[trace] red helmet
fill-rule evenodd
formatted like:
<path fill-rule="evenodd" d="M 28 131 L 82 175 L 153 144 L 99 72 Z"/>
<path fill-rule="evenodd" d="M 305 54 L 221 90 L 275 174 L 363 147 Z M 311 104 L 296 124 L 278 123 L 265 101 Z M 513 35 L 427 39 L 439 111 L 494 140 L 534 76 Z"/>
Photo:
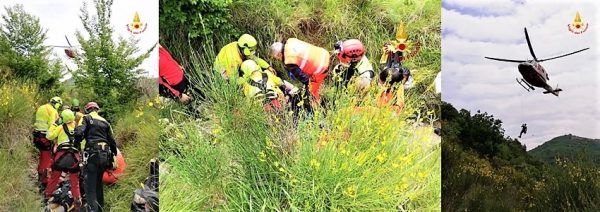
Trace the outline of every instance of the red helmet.
<path fill-rule="evenodd" d="M 339 47 L 338 51 L 337 56 L 341 63 L 344 63 L 357 62 L 361 60 L 365 53 L 363 44 L 357 39 L 349 39 L 351 40 L 347 40 L 343 41 Z"/>
<path fill-rule="evenodd" d="M 100 109 L 100 108 L 96 102 L 90 102 L 86 104 L 84 108 L 85 111 L 88 112 L 95 108 L 96 109 Z"/>

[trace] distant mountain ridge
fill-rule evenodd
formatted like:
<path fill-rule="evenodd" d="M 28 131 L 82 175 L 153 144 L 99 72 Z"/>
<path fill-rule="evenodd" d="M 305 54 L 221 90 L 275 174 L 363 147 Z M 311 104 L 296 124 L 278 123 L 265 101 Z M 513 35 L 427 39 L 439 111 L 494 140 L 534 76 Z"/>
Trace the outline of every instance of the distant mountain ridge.
<path fill-rule="evenodd" d="M 533 149 L 528 152 L 532 156 L 542 161 L 549 163 L 554 163 L 557 156 L 570 160 L 573 160 L 577 158 L 582 157 L 593 159 L 596 163 L 600 164 L 600 139 L 592 139 L 569 134 L 557 137 L 556 137 Z"/>

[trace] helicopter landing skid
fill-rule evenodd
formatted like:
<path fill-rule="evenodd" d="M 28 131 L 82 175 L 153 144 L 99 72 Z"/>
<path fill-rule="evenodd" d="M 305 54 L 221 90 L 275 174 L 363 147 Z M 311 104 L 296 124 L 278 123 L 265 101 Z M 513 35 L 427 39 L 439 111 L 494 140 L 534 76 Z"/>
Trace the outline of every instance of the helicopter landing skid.
<path fill-rule="evenodd" d="M 519 84 L 526 90 L 529 92 L 532 90 L 534 90 L 536 89 L 524 80 L 523 79 L 519 80 L 517 77 L 516 80 L 518 83 Z M 525 85 L 522 84 L 525 83 Z M 527 87 L 525 86 L 526 84 L 527 86 Z"/>

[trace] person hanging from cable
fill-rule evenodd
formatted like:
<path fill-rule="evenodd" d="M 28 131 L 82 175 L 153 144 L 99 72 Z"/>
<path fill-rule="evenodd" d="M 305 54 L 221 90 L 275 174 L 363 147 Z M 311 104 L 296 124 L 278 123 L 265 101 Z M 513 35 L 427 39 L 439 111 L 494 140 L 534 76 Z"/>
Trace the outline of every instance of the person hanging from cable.
<path fill-rule="evenodd" d="M 522 134 L 526 134 L 527 132 L 527 126 L 525 122 L 521 127 L 522 127 L 520 134 L 518 137 L 521 138 L 522 136 Z"/>

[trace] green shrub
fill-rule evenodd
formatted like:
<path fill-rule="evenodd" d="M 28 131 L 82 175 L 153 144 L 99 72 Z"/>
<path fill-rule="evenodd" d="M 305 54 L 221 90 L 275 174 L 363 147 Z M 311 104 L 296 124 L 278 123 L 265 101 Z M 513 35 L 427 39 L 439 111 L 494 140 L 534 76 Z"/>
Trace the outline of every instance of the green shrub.
<path fill-rule="evenodd" d="M 89 10 L 85 1 L 80 17 L 82 25 L 83 24 L 85 31 L 77 31 L 76 35 L 78 42 L 81 46 L 81 52 L 73 60 L 78 68 L 72 72 L 77 87 L 86 91 L 90 91 L 87 95 L 94 95 L 89 101 L 96 101 L 106 112 L 105 116 L 109 121 L 113 121 L 117 119 L 116 114 L 128 111 L 142 95 L 138 83 L 144 70 L 137 67 L 149 56 L 154 47 L 146 50 L 141 50 L 138 46 L 139 39 L 126 39 L 122 37 L 115 41 L 113 39 L 113 30 L 111 26 L 110 18 L 112 13 L 112 0 L 96 0 L 93 5 L 95 10 Z"/>
<path fill-rule="evenodd" d="M 50 59 L 50 48 L 43 44 L 47 39 L 47 30 L 40 23 L 39 18 L 26 12 L 22 4 L 18 4 L 5 7 L 2 13 L 2 22 L 0 25 L 0 66 L 2 70 L 11 73 L 2 77 L 9 79 L 17 79 L 23 81 L 27 81 L 36 85 L 49 93 L 57 93 L 61 92 L 62 87 L 60 82 L 62 67 L 60 60 Z"/>
<path fill-rule="evenodd" d="M 480 113 L 472 114 L 464 109 L 458 111 L 447 103 L 442 104 L 443 140 L 442 144 L 443 152 L 442 190 L 443 194 L 442 204 L 444 210 L 455 211 L 597 211 L 600 207 L 597 203 L 600 198 L 600 166 L 595 162 L 595 158 L 587 158 L 583 156 L 574 159 L 556 158 L 556 163 L 544 163 L 533 158 L 518 141 L 505 137 L 500 120 L 494 118 L 486 113 Z"/>
<path fill-rule="evenodd" d="M 34 158 L 33 147 L 31 140 L 32 121 L 34 117 L 36 106 L 35 94 L 37 93 L 37 87 L 33 84 L 14 81 L 4 81 L 0 83 L 0 162 L 0 171 L 0 180 L 3 184 L 0 184 L 0 208 L 7 211 L 39 211 L 41 208 L 41 195 L 37 194 L 37 188 L 33 174 L 37 164 L 33 164 L 32 158 Z"/>

